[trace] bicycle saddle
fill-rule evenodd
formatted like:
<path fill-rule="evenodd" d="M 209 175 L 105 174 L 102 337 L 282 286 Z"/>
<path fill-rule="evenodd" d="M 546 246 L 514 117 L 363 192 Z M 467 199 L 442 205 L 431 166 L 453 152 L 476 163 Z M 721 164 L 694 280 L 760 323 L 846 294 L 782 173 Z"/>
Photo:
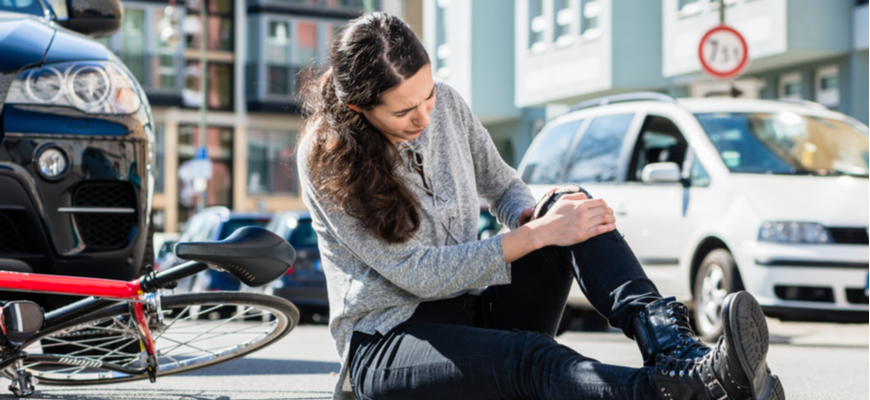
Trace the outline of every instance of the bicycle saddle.
<path fill-rule="evenodd" d="M 294 263 L 296 256 L 294 248 L 283 238 L 268 230 L 258 227 L 244 227 L 238 229 L 225 239 L 217 242 L 187 242 L 175 244 L 175 253 L 179 258 L 202 262 L 231 273 L 247 285 L 254 287 L 264 285 L 282 276 Z"/>

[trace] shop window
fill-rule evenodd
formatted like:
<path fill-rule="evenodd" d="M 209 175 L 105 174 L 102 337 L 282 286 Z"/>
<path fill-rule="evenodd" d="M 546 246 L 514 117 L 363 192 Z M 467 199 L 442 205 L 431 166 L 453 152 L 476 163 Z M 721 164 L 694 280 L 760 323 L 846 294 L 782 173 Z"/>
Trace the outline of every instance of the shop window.
<path fill-rule="evenodd" d="M 247 193 L 252 194 L 297 194 L 297 177 L 295 156 L 296 132 L 286 131 L 270 131 L 251 129 L 248 133 L 248 152 Z"/>

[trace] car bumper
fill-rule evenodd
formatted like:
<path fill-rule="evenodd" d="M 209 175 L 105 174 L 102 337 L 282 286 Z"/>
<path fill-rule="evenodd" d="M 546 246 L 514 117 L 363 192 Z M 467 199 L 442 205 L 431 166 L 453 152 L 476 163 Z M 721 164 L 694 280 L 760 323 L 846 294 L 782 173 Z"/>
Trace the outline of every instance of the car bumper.
<path fill-rule="evenodd" d="M 7 132 L 0 148 L 0 222 L 3 226 L 0 241 L 12 245 L 0 248 L 0 258 L 16 259 L 26 263 L 37 273 L 83 276 L 127 280 L 137 277 L 147 239 L 150 204 L 149 186 L 151 182 L 148 153 L 148 141 L 139 137 L 104 138 L 67 135 L 19 134 Z M 40 145 L 61 148 L 69 157 L 68 171 L 61 179 L 50 181 L 39 177 L 31 158 Z M 110 163 L 97 170 L 90 161 L 92 154 L 105 154 Z"/>
<path fill-rule="evenodd" d="M 821 320 L 825 311 L 829 311 L 840 320 L 848 319 L 847 315 L 856 312 L 863 313 L 866 320 L 868 309 L 868 298 L 865 293 L 868 280 L 868 247 L 864 245 L 794 245 L 753 242 L 746 245 L 737 260 L 745 287 L 771 315 L 781 315 L 791 319 Z"/>

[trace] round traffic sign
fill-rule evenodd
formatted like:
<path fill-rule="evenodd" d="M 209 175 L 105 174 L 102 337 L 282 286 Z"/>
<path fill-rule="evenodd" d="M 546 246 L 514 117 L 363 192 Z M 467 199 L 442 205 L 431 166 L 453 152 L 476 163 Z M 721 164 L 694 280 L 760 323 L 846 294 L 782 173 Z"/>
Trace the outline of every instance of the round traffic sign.
<path fill-rule="evenodd" d="M 749 63 L 748 46 L 742 35 L 734 29 L 725 25 L 719 25 L 706 32 L 699 45 L 698 54 L 704 72 L 717 79 L 729 79 L 738 76 L 745 70 Z"/>

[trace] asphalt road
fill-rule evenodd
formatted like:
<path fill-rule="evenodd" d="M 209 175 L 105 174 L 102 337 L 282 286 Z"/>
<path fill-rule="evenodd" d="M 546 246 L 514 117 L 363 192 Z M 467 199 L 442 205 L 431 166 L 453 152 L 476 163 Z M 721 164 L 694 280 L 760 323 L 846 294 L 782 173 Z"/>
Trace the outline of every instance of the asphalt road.
<path fill-rule="evenodd" d="M 146 399 L 165 400 L 201 400 L 330 399 L 340 365 L 326 326 L 299 326 L 279 343 L 246 358 L 187 374 L 161 378 L 154 385 L 145 381 L 102 386 L 64 387 L 41 385 L 31 399 L 100 400 Z M 768 359 L 769 366 L 782 379 L 788 399 L 824 400 L 829 399 L 868 399 L 868 324 L 830 324 L 784 323 L 769 319 L 772 343 Z M 635 344 L 618 332 L 596 333 L 568 332 L 559 337 L 560 342 L 600 361 L 631 366 L 640 366 L 641 362 Z M 7 391 L 0 398 L 15 398 Z M 3 378 L 3 388 L 9 383 Z"/>

